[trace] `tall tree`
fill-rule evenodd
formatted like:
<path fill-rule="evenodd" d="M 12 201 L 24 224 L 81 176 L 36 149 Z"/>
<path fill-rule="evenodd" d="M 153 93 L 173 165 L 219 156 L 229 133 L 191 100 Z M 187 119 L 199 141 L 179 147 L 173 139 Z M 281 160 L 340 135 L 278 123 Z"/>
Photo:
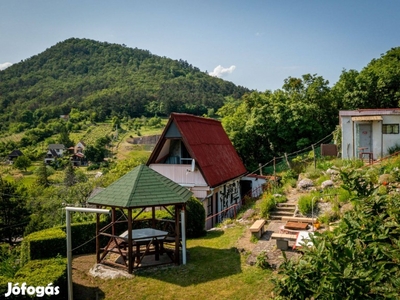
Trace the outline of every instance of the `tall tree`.
<path fill-rule="evenodd" d="M 70 139 L 69 134 L 69 133 L 66 126 L 62 126 L 60 130 L 60 135 L 58 141 L 61 145 L 62 144 L 68 148 L 74 146 L 74 144 L 72 140 Z"/>
<path fill-rule="evenodd" d="M 48 177 L 49 177 L 47 166 L 43 160 L 41 166 L 39 166 L 36 172 L 36 181 L 40 186 L 47 187 L 50 185 Z"/>
<path fill-rule="evenodd" d="M 70 187 L 74 185 L 77 181 L 77 180 L 74 167 L 73 166 L 70 162 L 66 167 L 64 173 L 64 183 L 66 187 Z"/>
<path fill-rule="evenodd" d="M 6 239 L 8 243 L 12 244 L 14 239 L 18 237 L 22 236 L 25 227 L 29 221 L 29 211 L 26 205 L 26 191 L 23 187 L 11 182 L 9 182 L 0 177 L 0 239 Z"/>

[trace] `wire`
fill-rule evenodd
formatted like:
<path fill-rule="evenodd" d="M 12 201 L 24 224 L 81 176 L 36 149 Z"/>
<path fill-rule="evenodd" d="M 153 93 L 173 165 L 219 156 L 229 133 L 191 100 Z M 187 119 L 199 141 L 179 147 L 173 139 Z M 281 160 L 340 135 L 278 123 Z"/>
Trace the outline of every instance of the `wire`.
<path fill-rule="evenodd" d="M 315 143 L 302 149 L 291 153 L 286 155 L 287 159 L 290 156 L 294 156 L 300 153 L 308 151 L 308 149 L 312 149 L 313 147 L 314 146 L 329 138 L 331 136 L 333 136 L 333 132 L 331 133 L 322 139 Z M 284 156 L 280 156 L 282 157 L 276 157 L 274 158 L 270 161 L 263 165 L 262 165 L 252 172 L 247 174 L 248 175 L 254 174 L 261 168 L 263 168 L 268 165 L 274 161 L 276 162 L 277 159 L 282 159 L 286 157 Z"/>

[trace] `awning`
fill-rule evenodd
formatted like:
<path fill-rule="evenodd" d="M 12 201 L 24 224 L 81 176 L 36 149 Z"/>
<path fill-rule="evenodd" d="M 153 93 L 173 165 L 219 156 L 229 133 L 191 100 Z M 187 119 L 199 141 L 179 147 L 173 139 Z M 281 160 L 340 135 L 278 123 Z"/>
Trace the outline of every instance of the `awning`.
<path fill-rule="evenodd" d="M 379 121 L 383 120 L 382 116 L 360 116 L 356 117 L 351 117 L 352 121 Z"/>

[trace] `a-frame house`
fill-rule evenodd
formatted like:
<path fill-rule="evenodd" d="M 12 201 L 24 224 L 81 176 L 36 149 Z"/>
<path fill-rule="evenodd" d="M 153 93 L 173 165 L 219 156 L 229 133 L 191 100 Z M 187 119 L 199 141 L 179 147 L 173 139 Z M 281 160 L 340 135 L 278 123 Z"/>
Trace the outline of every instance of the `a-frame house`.
<path fill-rule="evenodd" d="M 247 172 L 240 158 L 219 121 L 213 119 L 178 113 L 172 113 L 166 126 L 147 163 L 150 168 L 179 184 L 187 188 L 202 202 L 206 212 L 206 229 L 212 228 L 215 224 L 220 222 L 226 217 L 232 217 L 232 215 L 240 205 L 241 192 L 240 187 L 240 179 Z"/>

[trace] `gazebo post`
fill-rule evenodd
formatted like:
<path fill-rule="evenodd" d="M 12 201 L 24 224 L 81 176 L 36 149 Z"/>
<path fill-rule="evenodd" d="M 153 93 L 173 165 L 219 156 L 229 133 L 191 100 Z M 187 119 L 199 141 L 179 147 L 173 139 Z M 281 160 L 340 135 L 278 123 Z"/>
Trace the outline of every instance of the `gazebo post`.
<path fill-rule="evenodd" d="M 156 227 L 155 216 L 155 208 L 156 207 L 152 206 L 152 228 L 155 228 Z"/>
<path fill-rule="evenodd" d="M 100 214 L 96 214 L 96 259 L 97 263 L 100 263 L 100 240 L 99 236 L 100 226 Z M 101 206 L 100 205 L 96 205 L 96 208 L 101 208 Z"/>
<path fill-rule="evenodd" d="M 185 208 L 185 204 L 182 205 L 181 216 L 181 222 L 182 240 L 182 264 L 185 265 L 186 265 L 186 217 Z"/>
<path fill-rule="evenodd" d="M 132 274 L 133 270 L 133 264 L 134 262 L 132 250 L 133 245 L 132 244 L 132 208 L 128 208 L 128 273 L 131 274 Z"/>
<path fill-rule="evenodd" d="M 178 265 L 180 264 L 179 245 L 180 243 L 180 235 L 179 216 L 180 213 L 179 210 L 179 205 L 176 204 L 175 207 L 175 235 L 176 233 L 175 240 L 175 254 L 174 256 L 175 260 L 175 264 Z"/>
<path fill-rule="evenodd" d="M 112 207 L 112 235 L 115 235 L 115 226 L 116 216 L 116 212 L 115 207 Z"/>

